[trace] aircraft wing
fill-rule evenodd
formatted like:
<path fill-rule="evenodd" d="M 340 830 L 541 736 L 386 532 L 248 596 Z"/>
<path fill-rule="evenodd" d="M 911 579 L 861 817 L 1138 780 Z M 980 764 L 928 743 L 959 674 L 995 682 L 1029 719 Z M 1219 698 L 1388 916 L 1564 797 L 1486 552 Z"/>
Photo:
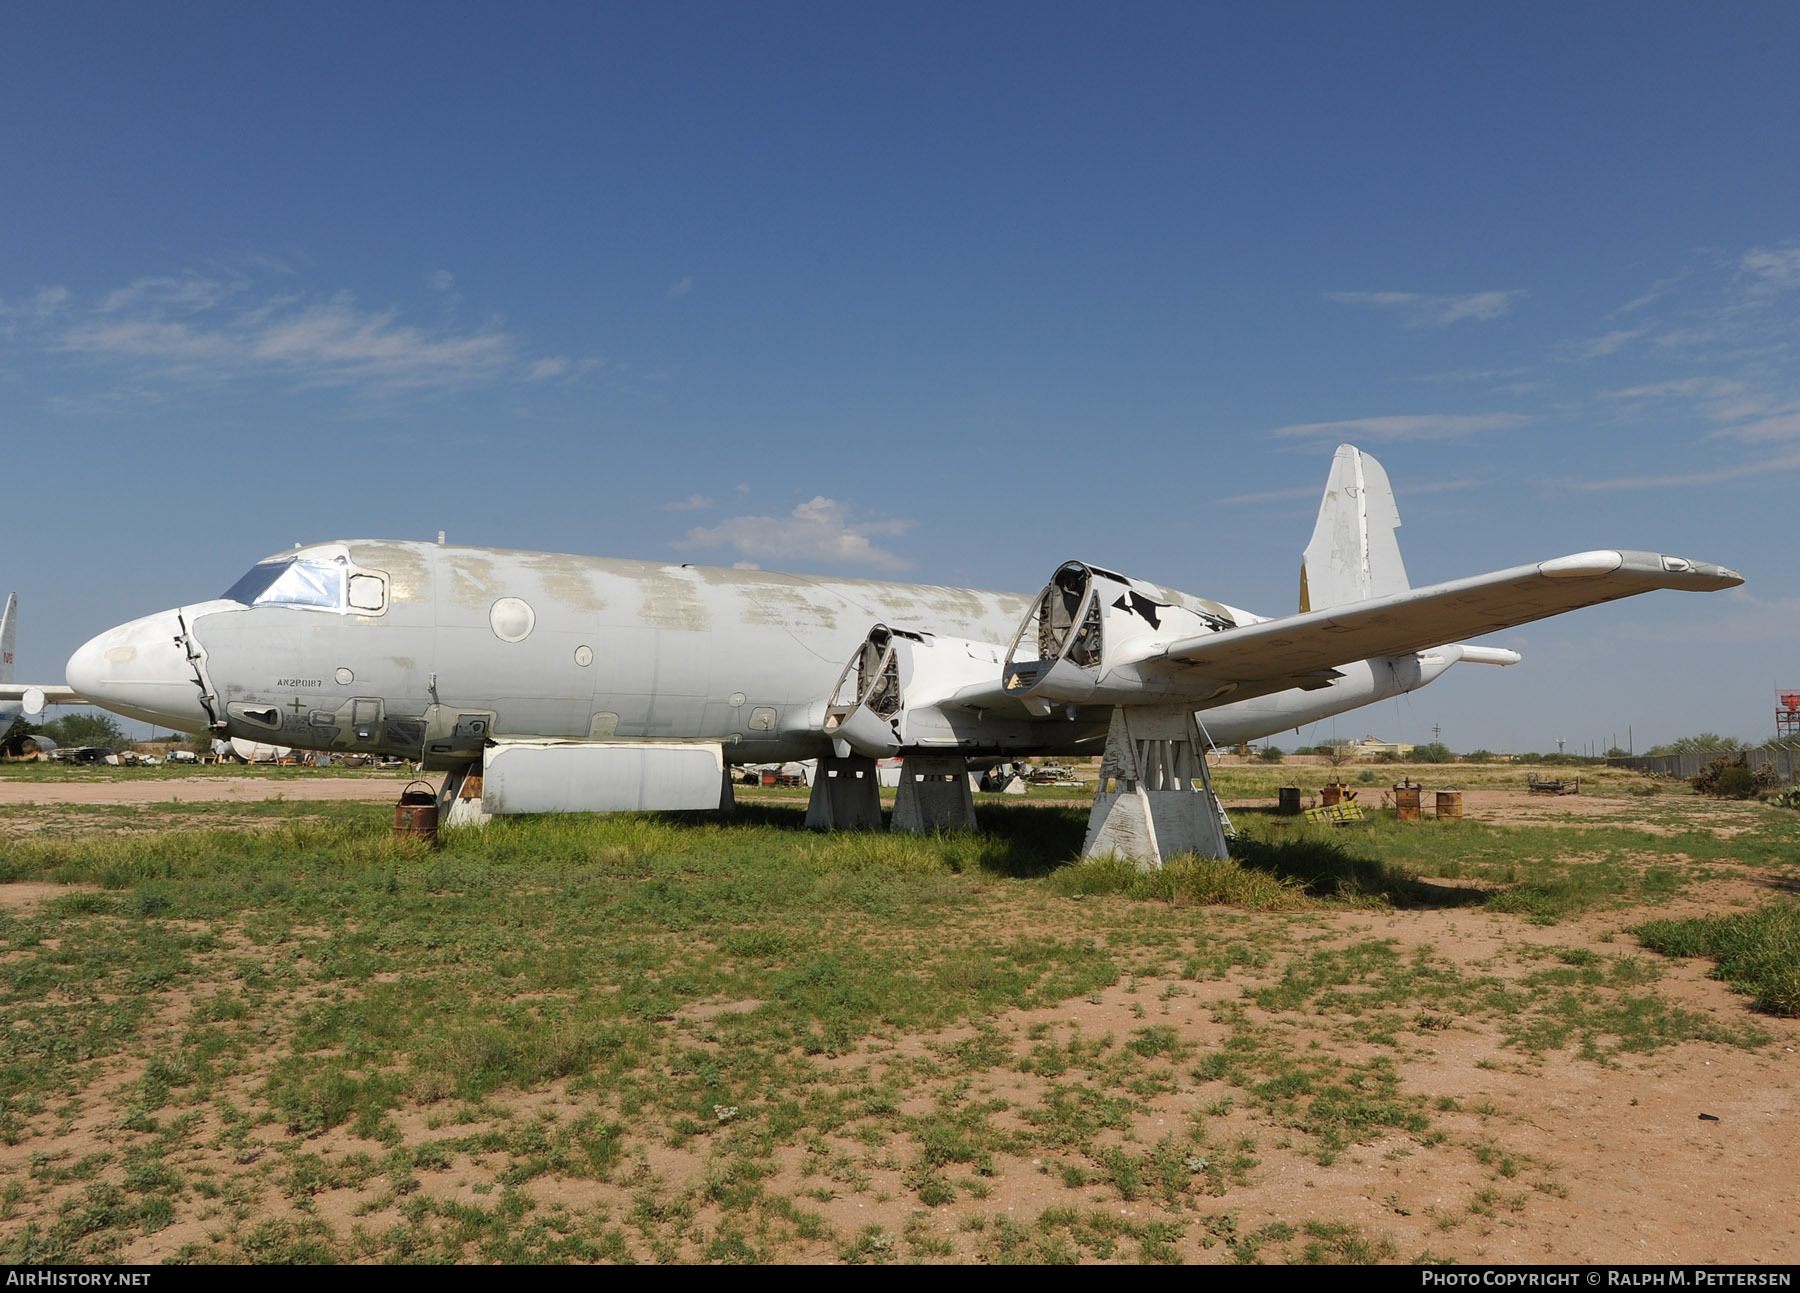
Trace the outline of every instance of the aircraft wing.
<path fill-rule="evenodd" d="M 1154 666 L 1161 661 L 1187 666 L 1207 678 L 1250 684 L 1305 678 L 1353 661 L 1406 654 L 1524 624 L 1572 610 L 1662 588 L 1693 591 L 1714 591 L 1742 584 L 1739 573 L 1717 565 L 1646 552 L 1603 549 L 1332 607 L 1202 634 L 1171 642 L 1144 663 Z"/>

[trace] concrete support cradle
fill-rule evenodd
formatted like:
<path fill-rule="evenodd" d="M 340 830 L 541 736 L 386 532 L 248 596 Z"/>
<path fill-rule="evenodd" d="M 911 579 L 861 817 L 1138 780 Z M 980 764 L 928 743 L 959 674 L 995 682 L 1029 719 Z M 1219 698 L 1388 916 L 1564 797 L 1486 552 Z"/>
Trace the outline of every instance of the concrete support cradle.
<path fill-rule="evenodd" d="M 485 826 L 492 817 L 484 809 L 482 794 L 482 763 L 478 761 L 460 765 L 447 772 L 439 792 L 439 821 L 441 827 Z"/>
<path fill-rule="evenodd" d="M 1133 859 L 1141 869 L 1160 869 L 1165 858 L 1186 852 L 1220 860 L 1228 856 L 1221 809 L 1211 787 L 1201 739 L 1191 711 L 1181 705 L 1166 706 L 1119 706 L 1114 709 L 1083 852 L 1084 856 L 1119 855 Z"/>
<path fill-rule="evenodd" d="M 804 825 L 813 830 L 881 829 L 882 821 L 875 759 L 860 755 L 845 758 L 821 757 L 818 761 Z"/>
<path fill-rule="evenodd" d="M 892 830 L 899 832 L 926 833 L 941 830 L 973 830 L 977 827 L 966 759 L 961 756 L 910 755 L 903 758 L 897 797 L 892 820 Z"/>

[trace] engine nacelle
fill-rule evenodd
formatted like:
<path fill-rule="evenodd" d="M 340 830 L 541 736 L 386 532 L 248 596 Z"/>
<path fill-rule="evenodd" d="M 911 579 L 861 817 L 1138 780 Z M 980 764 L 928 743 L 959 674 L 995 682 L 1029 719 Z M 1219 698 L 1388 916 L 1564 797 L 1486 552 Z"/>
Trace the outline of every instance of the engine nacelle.
<path fill-rule="evenodd" d="M 1172 679 L 1166 670 L 1141 671 L 1133 667 L 1158 655 L 1167 644 L 1210 632 L 1225 631 L 1258 618 L 1221 604 L 1072 560 L 1060 567 L 1035 601 L 1011 644 L 1004 667 L 1004 687 L 1032 712 L 1046 716 L 1056 704 L 1111 703 L 1151 703 L 1168 696 L 1194 698 L 1196 679 Z M 1216 695 L 1229 689 L 1222 683 Z"/>
<path fill-rule="evenodd" d="M 941 722 L 933 724 L 933 707 L 971 686 L 992 686 L 1001 665 L 1002 653 L 997 645 L 904 630 L 876 624 L 842 671 L 825 713 L 824 730 L 836 745 L 841 758 L 853 751 L 876 758 L 887 758 L 922 741 L 927 748 L 955 743 L 932 739 Z M 919 718 L 917 736 L 908 731 Z"/>

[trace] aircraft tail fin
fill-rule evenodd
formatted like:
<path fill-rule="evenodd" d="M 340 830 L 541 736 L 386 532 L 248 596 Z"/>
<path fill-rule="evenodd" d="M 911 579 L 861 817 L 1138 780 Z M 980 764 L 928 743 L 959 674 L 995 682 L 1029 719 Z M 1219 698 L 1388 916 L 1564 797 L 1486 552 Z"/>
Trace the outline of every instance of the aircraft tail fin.
<path fill-rule="evenodd" d="M 1311 540 L 1303 553 L 1299 608 L 1302 613 L 1404 592 L 1410 587 L 1394 532 L 1401 524 L 1387 475 L 1378 460 L 1347 444 L 1338 446 Z"/>
<path fill-rule="evenodd" d="M 0 683 L 10 683 L 13 677 L 16 631 L 16 593 L 9 593 L 4 610 L 0 615 Z"/>

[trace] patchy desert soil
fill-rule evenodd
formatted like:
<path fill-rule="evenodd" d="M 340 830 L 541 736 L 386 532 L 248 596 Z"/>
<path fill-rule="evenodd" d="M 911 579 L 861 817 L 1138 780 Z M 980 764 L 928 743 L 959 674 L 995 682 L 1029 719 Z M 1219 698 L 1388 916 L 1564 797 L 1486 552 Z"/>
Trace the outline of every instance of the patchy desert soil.
<path fill-rule="evenodd" d="M 372 774 L 366 777 L 262 777 L 249 773 L 236 776 L 221 775 L 107 780 L 100 774 L 91 780 L 66 782 L 23 779 L 0 779 L 0 805 L 149 805 L 162 803 L 259 802 L 275 799 L 298 801 L 397 801 L 406 779 L 387 774 Z"/>
<path fill-rule="evenodd" d="M 1800 1022 L 1758 1015 L 1701 963 L 1649 956 L 1659 997 L 1750 1043 L 1688 1040 L 1641 1052 L 1516 1046 L 1494 1014 L 1274 1012 L 1250 997 L 1279 978 L 1279 962 L 1197 981 L 1173 972 L 1135 976 L 1086 997 L 930 1034 L 893 1033 L 811 1061 L 818 1098 L 898 1089 L 900 1105 L 774 1152 L 779 1170 L 759 1182 L 763 1195 L 797 1199 L 817 1222 L 732 1210 L 733 1125 L 751 1111 L 718 1109 L 715 1125 L 683 1131 L 618 1110 L 605 1091 L 560 1081 L 472 1106 L 421 1098 L 395 1119 L 403 1144 L 459 1143 L 418 1170 L 366 1170 L 394 1147 L 338 1127 L 308 1139 L 272 1123 L 200 1126 L 166 1162 L 186 1180 L 209 1183 L 154 1231 L 134 1235 L 118 1259 L 305 1257 L 307 1249 L 268 1246 L 320 1230 L 388 1260 L 409 1255 L 396 1234 L 430 1237 L 523 1194 L 537 1223 L 591 1236 L 603 1257 L 729 1259 L 768 1241 L 780 1261 L 1260 1260 L 1356 1258 L 1598 1263 L 1795 1262 L 1800 1247 Z M 1300 940 L 1309 955 L 1380 943 L 1453 975 L 1511 986 L 1548 964 L 1615 964 L 1637 950 L 1626 928 L 1645 918 L 1710 912 L 1793 888 L 1785 877 L 1741 867 L 1650 911 L 1603 911 L 1544 927 L 1474 909 L 1241 916 L 1245 939 Z M 1316 1057 L 1319 1073 L 1393 1075 L 1402 1090 L 1423 1094 L 1431 1134 L 1378 1126 L 1329 1153 L 1271 1098 L 1203 1074 L 1204 1060 L 1261 1034 L 1276 1036 L 1283 1054 Z M 143 1078 L 142 1060 L 94 1072 L 89 1097 L 23 1124 L 30 1134 L 0 1148 L 0 1180 L 69 1180 L 9 1196 L 0 1229 L 8 1246 L 78 1204 L 102 1167 L 83 1176 L 70 1165 L 124 1162 L 138 1136 L 104 1095 Z M 1105 1067 L 1142 1099 L 1078 1152 L 1044 1145 L 946 1164 L 938 1203 L 922 1205 L 912 1121 L 946 1109 L 989 1108 L 981 1122 L 1000 1145 L 1083 1074 Z M 0 786 L 0 804 L 136 804 L 205 799 L 394 799 L 393 780 L 196 780 Z M 591 1115 L 623 1126 L 609 1180 L 540 1171 L 520 1183 L 519 1127 L 570 1128 Z M 1467 791 L 1468 818 L 1568 826 L 1639 812 L 1642 800 Z M 721 1026 L 760 1003 L 739 999 L 689 1006 L 670 1023 L 696 1055 L 730 1043 Z M 163 997 L 147 1036 L 178 1036 L 211 989 Z M 1067 925 L 1067 901 L 1029 897 L 1002 914 L 1018 930 Z M 28 913 L 69 889 L 37 881 L 0 886 L 0 906 Z M 1095 1144 L 1139 1164 L 1139 1189 L 1096 1181 Z M 272 1053 L 214 1094 L 239 1109 L 253 1108 Z M 1199 1146 L 1173 1166 L 1157 1158 L 1165 1145 Z M 1125 1055 L 1130 1039 L 1148 1037 L 1140 1062 Z M 1196 908 L 1194 929 L 1226 917 Z"/>

